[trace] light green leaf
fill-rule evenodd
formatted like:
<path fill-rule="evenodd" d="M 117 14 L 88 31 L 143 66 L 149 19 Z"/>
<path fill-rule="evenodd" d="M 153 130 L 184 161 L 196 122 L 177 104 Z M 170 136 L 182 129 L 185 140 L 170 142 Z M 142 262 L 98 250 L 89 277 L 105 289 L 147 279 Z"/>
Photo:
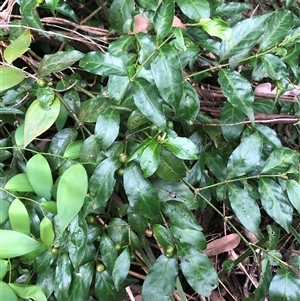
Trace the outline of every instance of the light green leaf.
<path fill-rule="evenodd" d="M 10 179 L 8 181 L 5 185 L 4 188 L 11 191 L 28 192 L 34 192 L 34 190 L 30 184 L 26 173 L 22 173 L 14 176 Z"/>
<path fill-rule="evenodd" d="M 176 0 L 176 2 L 180 8 L 181 10 L 186 16 L 195 21 L 198 22 L 203 18 L 207 18 L 211 15 L 209 2 L 206 0 Z"/>
<path fill-rule="evenodd" d="M 10 286 L 6 282 L 0 281 L 0 288 L 1 296 L 1 300 L 14 301 L 19 301 L 19 299 Z"/>
<path fill-rule="evenodd" d="M 78 51 L 74 50 L 70 51 L 59 51 L 53 54 L 47 55 L 45 55 L 39 65 L 38 71 L 39 75 L 43 77 L 48 75 L 53 72 L 56 72 L 61 71 L 69 67 L 79 60 L 84 56 L 84 54 Z"/>
<path fill-rule="evenodd" d="M 257 238 L 261 238 L 262 236 L 259 226 L 261 220 L 261 216 L 259 207 L 255 199 L 252 198 L 247 191 L 237 186 L 232 184 L 233 185 L 228 185 L 228 193 L 230 204 L 234 212 L 237 217 L 241 222 L 246 229 L 255 234 Z"/>
<path fill-rule="evenodd" d="M 237 71 L 231 70 L 221 69 L 219 72 L 219 82 L 221 86 L 222 91 L 229 102 L 233 106 L 238 110 L 244 113 L 249 118 L 252 123 L 254 123 L 254 114 L 253 107 L 254 97 L 251 85 L 248 80 L 241 75 Z"/>
<path fill-rule="evenodd" d="M 161 255 L 150 269 L 143 284 L 142 291 L 142 296 L 144 301 L 169 301 L 172 297 L 173 293 L 175 289 L 175 282 L 178 272 L 178 266 L 176 258 L 168 258 L 164 255 Z"/>
<path fill-rule="evenodd" d="M 30 298 L 36 301 L 47 301 L 47 299 L 44 294 L 40 287 L 39 287 L 36 285 L 26 285 L 15 283 L 10 283 L 9 285 L 18 296 L 24 299 L 26 299 Z"/>
<path fill-rule="evenodd" d="M 292 221 L 293 213 L 293 209 L 289 202 L 289 201 L 285 193 L 279 184 L 278 184 L 273 180 L 269 178 L 262 178 L 258 180 L 259 193 L 261 198 L 261 202 L 264 209 L 271 218 L 282 227 L 289 233 L 289 227 Z"/>
<path fill-rule="evenodd" d="M 118 291 L 119 289 L 121 284 L 123 283 L 127 276 L 129 271 L 130 265 L 130 253 L 128 248 L 125 248 L 122 252 L 118 257 L 115 262 L 112 273 L 112 278 L 115 286 Z"/>
<path fill-rule="evenodd" d="M 51 199 L 51 191 L 53 184 L 53 182 L 51 170 L 49 165 L 47 161 L 44 156 L 40 154 L 36 154 L 27 162 L 26 169 L 26 173 L 28 177 L 29 182 L 38 196 L 43 197 L 47 199 Z"/>
<path fill-rule="evenodd" d="M 300 184 L 294 180 L 286 180 L 286 182 L 287 194 L 290 201 L 299 214 L 300 214 Z"/>
<path fill-rule="evenodd" d="M 48 249 L 50 248 L 54 240 L 55 235 L 52 222 L 51 223 L 50 219 L 45 216 L 42 220 L 40 224 L 40 237 L 43 243 L 45 244 Z"/>
<path fill-rule="evenodd" d="M 17 85 L 23 81 L 25 77 L 25 74 L 19 69 L 18 69 L 11 67 L 0 67 L 0 79 L 1 77 L 0 86 L 0 92 L 1 92 Z"/>
<path fill-rule="evenodd" d="M 178 246 L 178 251 L 177 253 L 180 258 L 181 263 L 179 265 L 187 281 L 192 288 L 200 295 L 208 297 L 211 293 L 211 291 L 217 287 L 218 283 L 218 277 L 216 272 L 211 262 L 205 254 L 197 248 L 189 244 L 185 243 L 180 243 Z"/>
<path fill-rule="evenodd" d="M 80 164 L 75 164 L 66 170 L 62 175 L 58 184 L 57 193 L 57 206 L 58 214 L 60 225 L 60 233 L 62 234 L 70 222 L 74 218 L 81 208 L 84 202 L 85 197 L 87 193 L 88 183 L 87 174 L 85 168 Z"/>
<path fill-rule="evenodd" d="M 272 54 L 265 54 L 261 57 L 263 65 L 269 77 L 274 80 L 284 80 L 288 75 L 287 67 L 284 63 L 279 57 Z"/>
<path fill-rule="evenodd" d="M 54 201 L 46 201 L 40 204 L 42 208 L 43 208 L 52 214 L 55 215 L 57 214 L 57 203 Z"/>
<path fill-rule="evenodd" d="M 25 116 L 24 131 L 24 147 L 25 147 L 38 136 L 45 132 L 45 131 L 49 129 L 56 120 L 59 114 L 60 108 L 60 102 L 58 98 L 56 98 L 51 105 L 48 110 L 44 110 L 40 105 L 38 100 L 33 101 L 27 111 Z"/>
<path fill-rule="evenodd" d="M 230 157 L 228 161 L 227 168 L 227 178 L 232 178 L 240 176 L 252 171 L 259 162 L 260 160 L 262 149 L 262 140 L 259 135 L 256 133 L 244 138 L 243 138 L 240 144 L 233 152 Z"/>
<path fill-rule="evenodd" d="M 12 63 L 13 61 L 19 57 L 29 49 L 29 46 L 31 42 L 31 34 L 29 29 L 26 29 L 23 33 L 6 48 L 5 48 L 3 53 L 4 57 L 4 58 L 8 63 Z"/>
<path fill-rule="evenodd" d="M 216 19 L 218 18 L 213 19 L 207 18 L 201 19 L 200 24 L 200 26 L 211 36 L 215 36 L 223 40 L 226 40 L 230 42 L 232 39 L 232 30 L 230 27 L 226 22 L 221 19 Z"/>
<path fill-rule="evenodd" d="M 35 251 L 41 248 L 43 245 L 39 242 L 22 233 L 16 231 L 6 230 L 0 230 L 0 234 L 1 238 L 0 243 L 0 258 L 11 258 L 21 256 L 30 252 Z"/>
<path fill-rule="evenodd" d="M 151 176 L 157 170 L 159 162 L 159 159 L 161 151 L 161 145 L 159 144 L 154 140 L 152 140 L 148 146 L 144 149 L 140 158 L 140 165 L 144 175 L 146 178 Z"/>
<path fill-rule="evenodd" d="M 9 219 L 11 226 L 14 231 L 17 231 L 22 233 L 26 235 L 30 235 L 30 220 L 28 212 L 24 204 L 17 198 L 10 204 L 9 211 L 8 210 Z"/>
<path fill-rule="evenodd" d="M 177 157 L 184 160 L 197 160 L 198 158 L 198 153 L 196 147 L 192 141 L 187 138 L 183 137 L 179 137 L 173 138 L 170 137 L 162 144 Z"/>
<path fill-rule="evenodd" d="M 64 157 L 67 158 L 71 159 L 75 159 L 79 158 L 80 154 L 81 148 L 84 142 L 84 140 L 77 140 L 68 145 L 67 148 L 64 153 Z"/>

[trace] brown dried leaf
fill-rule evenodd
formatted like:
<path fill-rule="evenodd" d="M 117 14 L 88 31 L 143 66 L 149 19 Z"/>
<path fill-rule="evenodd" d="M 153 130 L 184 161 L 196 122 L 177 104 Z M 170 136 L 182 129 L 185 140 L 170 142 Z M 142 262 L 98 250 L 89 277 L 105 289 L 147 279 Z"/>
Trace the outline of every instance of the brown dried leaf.
<path fill-rule="evenodd" d="M 210 300 L 213 301 L 225 301 L 225 300 L 220 294 L 217 290 L 213 290 L 210 296 Z"/>
<path fill-rule="evenodd" d="M 148 31 L 148 26 L 150 23 L 150 21 L 146 18 L 144 17 L 140 14 L 139 14 L 135 16 L 134 19 L 133 33 L 137 33 L 142 32 L 147 33 Z"/>
<path fill-rule="evenodd" d="M 235 248 L 239 245 L 240 241 L 240 236 L 237 234 L 233 233 L 225 236 L 219 239 L 217 239 L 207 244 L 207 248 L 204 252 L 208 257 L 217 255 L 221 253 L 227 252 L 234 249 Z"/>
<path fill-rule="evenodd" d="M 178 27 L 183 29 L 186 30 L 186 25 L 182 23 L 180 19 L 178 17 L 174 16 L 172 27 Z"/>

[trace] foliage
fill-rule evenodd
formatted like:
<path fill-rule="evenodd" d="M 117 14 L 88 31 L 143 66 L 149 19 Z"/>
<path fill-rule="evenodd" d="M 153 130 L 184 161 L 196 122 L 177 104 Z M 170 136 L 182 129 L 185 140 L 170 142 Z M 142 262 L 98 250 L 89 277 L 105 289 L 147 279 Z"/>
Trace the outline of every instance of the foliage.
<path fill-rule="evenodd" d="M 299 87 L 300 11 L 294 1 L 282 1 L 282 7 L 260 7 L 252 17 L 254 6 L 249 3 L 199 0 L 112 0 L 107 5 L 101 1 L 88 1 L 21 0 L 11 9 L 22 17 L 2 26 L 3 61 L 0 68 L 1 123 L 0 156 L 1 168 L 0 213 L 0 283 L 3 300 L 123 300 L 126 296 L 125 288 L 138 281 L 129 270 L 134 269 L 144 280 L 142 289 L 143 301 L 186 299 L 185 293 L 207 296 L 218 286 L 218 277 L 224 280 L 228 271 L 233 270 L 248 256 L 260 264 L 259 282 L 246 300 L 299 300 L 299 254 L 290 261 L 281 258 L 278 245 L 281 235 L 287 235 L 299 246 L 300 183 L 299 170 Z M 210 206 L 223 220 L 231 233 L 238 233 L 244 244 L 245 252 L 232 261 L 225 262 L 221 270 L 213 266 L 205 251 L 207 242 L 196 213 L 205 211 Z M 221 92 L 217 106 L 206 109 L 209 93 L 202 87 L 218 85 Z M 264 92 L 265 96 L 258 97 L 254 89 L 264 83 L 271 83 L 277 90 Z M 249 240 L 247 232 L 255 234 L 257 240 Z M 255 249 L 262 251 L 258 259 Z"/>

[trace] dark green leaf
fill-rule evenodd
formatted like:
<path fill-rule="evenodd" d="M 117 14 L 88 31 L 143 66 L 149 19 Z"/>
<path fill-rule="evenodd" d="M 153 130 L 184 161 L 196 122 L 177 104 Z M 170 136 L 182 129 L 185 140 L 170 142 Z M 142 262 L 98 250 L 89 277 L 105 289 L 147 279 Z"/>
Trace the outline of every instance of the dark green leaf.
<path fill-rule="evenodd" d="M 211 262 L 205 254 L 197 248 L 189 244 L 185 243 L 180 243 L 178 246 L 178 253 L 177 253 L 181 260 L 180 267 L 186 279 L 192 288 L 199 294 L 205 296 L 209 296 L 213 290 L 217 287 L 218 283 L 218 277 L 216 271 L 215 271 Z"/>
<path fill-rule="evenodd" d="M 292 221 L 293 209 L 289 202 L 289 201 L 286 195 L 279 184 L 277 184 L 274 180 L 267 178 L 261 178 L 258 183 L 259 185 L 259 193 L 261 198 L 261 202 L 264 209 L 268 214 L 275 221 L 289 233 L 289 227 Z"/>
<path fill-rule="evenodd" d="M 272 150 L 276 148 L 281 148 L 282 146 L 282 144 L 280 140 L 277 135 L 276 131 L 267 126 L 259 124 L 257 126 L 256 124 L 256 129 L 262 137 L 263 138 L 263 142 L 264 148 L 268 148 L 268 150 Z"/>
<path fill-rule="evenodd" d="M 113 41 L 109 44 L 109 48 L 108 52 L 113 55 L 119 57 L 122 55 L 126 54 L 129 49 L 131 49 L 134 44 L 135 37 L 132 35 L 124 35 L 120 37 L 117 40 Z"/>
<path fill-rule="evenodd" d="M 161 145 L 159 144 L 154 140 L 152 140 L 150 144 L 145 148 L 140 158 L 140 165 L 144 175 L 146 178 L 151 176 L 157 170 L 159 162 L 159 159 L 161 151 Z"/>
<path fill-rule="evenodd" d="M 159 213 L 160 207 L 160 202 L 157 193 L 153 187 L 148 181 L 143 178 L 143 174 L 138 166 L 132 163 L 131 163 L 125 168 L 124 177 L 124 188 L 128 198 L 130 204 L 137 213 L 142 215 L 151 219 L 156 217 Z"/>
<path fill-rule="evenodd" d="M 287 190 L 287 194 L 290 201 L 299 214 L 300 214 L 300 184 L 294 180 L 287 180 L 286 186 Z"/>
<path fill-rule="evenodd" d="M 133 111 L 132 112 L 129 116 L 127 120 L 127 126 L 130 131 L 134 130 L 135 129 L 148 122 L 148 119 L 137 109 Z"/>
<path fill-rule="evenodd" d="M 140 6 L 148 10 L 153 10 L 154 12 L 157 6 L 157 4 L 156 0 L 136 0 L 136 3 Z"/>
<path fill-rule="evenodd" d="M 113 241 L 109 238 L 107 234 L 103 234 L 101 237 L 100 246 L 100 253 L 102 257 L 102 260 L 104 264 L 107 271 L 111 274 L 113 270 L 114 266 L 115 263 L 118 256 L 117 251 L 115 250 Z"/>
<path fill-rule="evenodd" d="M 175 289 L 175 282 L 178 271 L 178 266 L 176 258 L 168 258 L 164 255 L 161 255 L 150 269 L 147 275 L 143 285 L 142 292 L 142 296 L 144 301 L 169 301 L 172 297 L 173 293 Z"/>
<path fill-rule="evenodd" d="M 112 273 L 112 278 L 115 286 L 118 291 L 122 283 L 126 278 L 128 274 L 130 266 L 130 253 L 128 248 L 125 248 L 122 252 L 118 257 L 115 262 L 115 264 Z"/>
<path fill-rule="evenodd" d="M 115 75 L 111 75 L 109 78 L 109 80 L 107 86 L 108 90 L 108 94 L 111 100 L 115 103 L 119 103 L 122 98 L 126 92 L 129 84 L 130 82 L 128 77 Z"/>
<path fill-rule="evenodd" d="M 157 224 L 154 224 L 152 227 L 153 233 L 156 240 L 159 245 L 165 249 L 169 246 L 174 246 L 174 243 L 170 230 L 161 225 Z"/>
<path fill-rule="evenodd" d="M 210 14 L 210 9 L 209 2 L 206 0 L 176 0 L 176 2 L 184 14 L 194 21 L 199 22 L 200 20 L 201 19 L 210 17 L 211 13 Z"/>
<path fill-rule="evenodd" d="M 259 285 L 254 292 L 254 296 L 255 296 L 257 300 L 263 300 L 263 298 L 267 295 L 269 291 L 269 287 L 272 279 L 272 273 L 270 267 L 269 259 L 268 258 L 264 258 L 261 262 L 261 277 L 259 283 Z"/>
<path fill-rule="evenodd" d="M 205 162 L 208 168 L 219 181 L 224 181 L 226 177 L 226 163 L 222 157 L 215 152 L 206 152 L 205 155 Z"/>
<path fill-rule="evenodd" d="M 56 292 L 60 294 L 66 298 L 68 296 L 69 288 L 71 284 L 72 280 L 72 265 L 68 255 L 68 253 L 60 253 L 58 257 L 57 262 L 55 273 L 56 284 L 55 291 Z"/>
<path fill-rule="evenodd" d="M 227 168 L 227 178 L 231 178 L 244 175 L 245 174 L 252 171 L 259 162 L 260 160 L 262 149 L 262 140 L 256 132 L 248 137 L 243 138 L 240 144 L 233 152 L 230 157 L 228 161 Z"/>
<path fill-rule="evenodd" d="M 263 65 L 269 77 L 274 80 L 284 80 L 288 75 L 287 67 L 284 63 L 279 57 L 272 54 L 265 54 L 261 57 Z"/>
<path fill-rule="evenodd" d="M 107 232 L 111 240 L 115 243 L 121 243 L 122 246 L 128 245 L 129 243 L 128 235 L 130 231 L 130 228 L 128 224 L 125 220 L 123 220 L 120 218 L 112 218 L 108 224 L 108 227 Z"/>
<path fill-rule="evenodd" d="M 11 204 L 12 203 L 7 200 L 0 198 L 0 225 L 4 223 L 8 218 L 8 210 Z"/>
<path fill-rule="evenodd" d="M 219 16 L 231 16 L 234 14 L 242 13 L 246 10 L 251 10 L 252 8 L 251 4 L 245 3 L 227 2 L 225 3 L 219 3 L 215 11 L 215 14 Z"/>
<path fill-rule="evenodd" d="M 187 138 L 183 137 L 177 137 L 175 138 L 169 137 L 164 143 L 163 145 L 177 157 L 184 160 L 197 160 L 198 156 L 196 147 L 192 141 Z"/>
<path fill-rule="evenodd" d="M 156 48 L 155 42 L 153 37 L 147 34 L 143 33 L 138 33 L 139 34 L 136 34 L 137 43 L 138 42 L 140 47 L 139 56 L 139 63 L 142 64 L 147 62 L 145 61 L 150 59 L 148 58 L 155 52 Z M 148 67 L 147 63 L 145 66 Z"/>

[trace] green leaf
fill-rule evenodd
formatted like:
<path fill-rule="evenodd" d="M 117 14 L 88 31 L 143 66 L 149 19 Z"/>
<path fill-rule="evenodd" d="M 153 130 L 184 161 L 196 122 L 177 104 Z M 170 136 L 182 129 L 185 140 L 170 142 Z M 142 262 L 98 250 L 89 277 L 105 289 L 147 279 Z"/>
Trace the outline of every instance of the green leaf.
<path fill-rule="evenodd" d="M 34 192 L 33 188 L 32 187 L 29 182 L 28 177 L 26 173 L 21 173 L 14 176 L 10 179 L 8 181 L 5 185 L 4 188 L 11 191 L 28 192 Z"/>
<path fill-rule="evenodd" d="M 107 149 L 115 140 L 119 133 L 120 115 L 118 111 L 114 109 L 110 108 L 103 110 L 98 116 L 95 128 L 95 137 L 96 141 L 102 149 Z"/>
<path fill-rule="evenodd" d="M 272 54 L 265 54 L 261 57 L 263 65 L 269 77 L 274 80 L 284 80 L 288 75 L 287 67 L 284 63 L 279 57 Z"/>
<path fill-rule="evenodd" d="M 18 296 L 24 299 L 26 299 L 30 298 L 37 301 L 47 301 L 47 299 L 44 294 L 40 287 L 39 287 L 36 285 L 27 285 L 14 283 L 10 283 L 9 285 Z"/>
<path fill-rule="evenodd" d="M 104 264 L 107 271 L 111 274 L 112 274 L 114 267 L 116 261 L 118 256 L 117 252 L 114 247 L 114 243 L 113 242 L 107 234 L 105 234 L 101 236 L 100 247 L 100 253 L 102 257 L 102 260 Z"/>
<path fill-rule="evenodd" d="M 125 169 L 124 176 L 123 175 L 124 183 L 124 188 L 128 198 L 129 203 L 131 206 L 137 213 L 142 215 L 151 219 L 156 217 L 159 213 L 160 207 L 160 202 L 157 193 L 153 187 L 148 181 L 143 178 L 142 172 L 138 166 L 131 162 Z"/>
<path fill-rule="evenodd" d="M 55 10 L 57 6 L 57 5 L 60 0 L 45 0 L 46 5 L 54 16 L 55 13 Z"/>
<path fill-rule="evenodd" d="M 72 265 L 67 252 L 63 252 L 65 253 L 60 253 L 56 262 L 55 277 L 56 283 L 55 292 L 63 296 L 67 296 L 69 292 L 69 288 L 71 284 L 72 280 Z"/>
<path fill-rule="evenodd" d="M 293 271 L 289 269 L 281 268 L 277 273 L 272 280 L 269 288 L 269 292 L 270 300 L 273 301 L 283 301 L 281 300 L 298 301 L 300 298 L 300 291 L 299 289 L 300 285 L 300 281 L 297 275 Z"/>
<path fill-rule="evenodd" d="M 171 299 L 175 289 L 175 282 L 178 272 L 178 266 L 176 258 L 168 258 L 164 255 L 161 255 L 150 269 L 143 284 L 142 291 L 142 297 L 144 301 L 168 301 Z"/>
<path fill-rule="evenodd" d="M 228 161 L 227 168 L 227 178 L 232 178 L 240 176 L 252 171 L 259 162 L 260 160 L 262 149 L 262 140 L 256 132 L 248 137 L 244 137 L 239 145 L 233 152 L 230 157 Z"/>
<path fill-rule="evenodd" d="M 272 46 L 279 43 L 283 38 L 285 38 L 292 28 L 293 28 L 294 24 L 294 17 L 291 11 L 283 9 L 279 9 L 274 11 L 268 21 L 267 26 L 265 26 L 264 31 L 262 42 L 260 43 L 259 52 L 265 51 L 266 50 Z"/>
<path fill-rule="evenodd" d="M 26 29 L 23 33 L 6 48 L 5 48 L 3 53 L 4 57 L 4 58 L 8 63 L 12 63 L 13 61 L 19 57 L 29 49 L 29 46 L 31 42 L 31 34 L 29 29 Z"/>
<path fill-rule="evenodd" d="M 178 137 L 174 138 L 170 137 L 162 144 L 177 157 L 184 160 L 197 160 L 198 158 L 198 153 L 196 147 L 192 141 L 187 138 L 183 137 Z"/>
<path fill-rule="evenodd" d="M 259 281 L 259 285 L 254 292 L 254 297 L 255 295 L 256 300 L 263 300 L 263 298 L 267 295 L 269 291 L 269 287 L 272 279 L 272 273 L 270 267 L 270 263 L 268 258 L 264 258 L 261 262 L 261 276 Z"/>
<path fill-rule="evenodd" d="M 184 203 L 176 201 L 168 201 L 163 204 L 163 205 L 162 209 L 164 214 L 165 215 L 169 218 L 172 224 L 182 229 L 193 229 L 198 231 L 202 231 L 202 228 L 199 224 L 194 217 L 191 212 Z"/>
<path fill-rule="evenodd" d="M 114 267 L 112 273 L 112 278 L 115 286 L 118 291 L 119 289 L 121 284 L 123 283 L 127 276 L 129 271 L 130 265 L 130 253 L 128 248 L 125 248 L 122 252 L 118 257 L 115 262 Z"/>
<path fill-rule="evenodd" d="M 135 104 L 142 114 L 149 120 L 155 124 L 160 127 L 164 127 L 166 123 L 166 119 L 162 109 L 162 101 L 157 93 L 155 89 L 148 81 L 143 78 L 137 78 L 132 85 L 133 96 Z"/>
<path fill-rule="evenodd" d="M 85 197 L 87 193 L 88 181 L 86 171 L 81 164 L 75 164 L 66 170 L 61 177 L 58 184 L 57 193 L 57 205 L 58 215 L 60 223 L 60 233 L 62 234 L 68 225 L 80 210 L 84 202 Z M 80 183 L 80 185 L 77 184 Z"/>
<path fill-rule="evenodd" d="M 133 0 L 114 0 L 110 6 L 109 11 L 109 19 L 110 29 L 116 32 L 127 32 L 131 31 L 132 24 L 135 5 Z"/>
<path fill-rule="evenodd" d="M 151 64 L 151 70 L 153 75 L 154 81 L 158 89 L 160 96 L 168 103 L 173 107 L 177 107 L 183 95 L 183 82 L 182 67 L 179 59 L 174 49 L 168 44 L 164 44 L 158 51 L 158 55 Z"/>
<path fill-rule="evenodd" d="M 22 233 L 26 235 L 30 235 L 30 220 L 28 212 L 24 204 L 23 204 L 17 197 L 11 204 L 8 211 L 9 219 L 11 226 L 11 228 L 15 231 L 21 232 Z"/>
<path fill-rule="evenodd" d="M 19 301 L 19 299 L 10 286 L 6 282 L 0 281 L 0 285 L 1 299 L 4 300 L 15 301 Z"/>
<path fill-rule="evenodd" d="M 231 184 L 232 185 L 228 185 L 228 193 L 230 204 L 234 212 L 237 217 L 241 222 L 246 229 L 255 234 L 257 238 L 261 238 L 262 236 L 259 226 L 261 220 L 261 216 L 259 207 L 255 199 L 252 198 L 247 191 L 235 185 Z"/>
<path fill-rule="evenodd" d="M 174 248 L 174 243 L 170 230 L 159 224 L 154 224 L 152 227 L 153 233 L 156 240 L 159 245 L 165 249 L 169 247 L 169 246 L 173 246 Z"/>
<path fill-rule="evenodd" d="M 293 209 L 289 202 L 287 197 L 280 185 L 273 180 L 268 178 L 262 178 L 258 180 L 259 193 L 261 198 L 261 202 L 264 209 L 271 218 L 275 221 L 289 233 L 289 227 L 292 221 Z"/>
<path fill-rule="evenodd" d="M 173 0 L 166 0 L 160 2 L 158 7 L 156 10 L 153 20 L 154 27 L 156 31 L 157 35 L 157 45 L 170 31 L 172 26 L 175 10 L 175 5 Z"/>
<path fill-rule="evenodd" d="M 206 18 L 210 17 L 210 9 L 209 2 L 206 0 L 176 0 L 176 2 L 184 14 L 191 19 L 197 22 L 199 22 L 201 18 Z"/>
<path fill-rule="evenodd" d="M 146 9 L 147 10 L 151 10 L 155 11 L 156 7 L 157 7 L 157 3 L 156 0 L 136 0 L 136 3 L 140 6 Z"/>
<path fill-rule="evenodd" d="M 144 149 L 140 158 L 140 165 L 144 175 L 145 178 L 149 177 L 154 174 L 158 167 L 160 154 L 161 152 L 161 145 L 156 142 L 155 140 L 151 140 L 150 144 Z"/>
<path fill-rule="evenodd" d="M 294 180 L 286 180 L 286 182 L 287 194 L 290 201 L 299 214 L 300 214 L 300 184 Z"/>
<path fill-rule="evenodd" d="M 178 246 L 178 251 L 177 253 L 181 260 L 180 267 L 187 281 L 192 288 L 200 295 L 208 297 L 211 293 L 218 285 L 218 277 L 216 271 L 215 271 L 211 262 L 205 254 L 197 248 L 189 244 L 185 243 L 180 243 Z"/>
<path fill-rule="evenodd" d="M 19 69 L 18 69 L 11 67 L 0 67 L 0 79 L 1 77 L 0 86 L 0 92 L 1 92 L 17 85 L 23 81 L 25 77 L 25 74 Z"/>
<path fill-rule="evenodd" d="M 128 72 L 125 64 L 120 57 L 114 56 L 108 53 L 98 52 L 90 52 L 85 54 L 83 58 L 81 59 L 79 64 L 81 68 L 82 68 L 89 72 L 94 74 L 106 76 L 113 75 L 126 76 Z"/>
<path fill-rule="evenodd" d="M 43 197 L 47 199 L 51 199 L 51 191 L 53 184 L 53 182 L 51 170 L 49 165 L 47 161 L 44 156 L 40 154 L 36 154 L 27 162 L 26 169 L 26 173 L 28 177 L 28 179 L 35 192 L 38 196 Z"/>
<path fill-rule="evenodd" d="M 216 19 L 205 18 L 200 21 L 200 24 L 205 31 L 211 36 L 215 36 L 223 40 L 226 40 L 231 41 L 232 39 L 232 30 L 228 24 L 224 21 L 222 19 L 214 18 Z"/>
<path fill-rule="evenodd" d="M 49 250 L 54 240 L 55 235 L 52 222 L 51 223 L 50 219 L 45 216 L 41 221 L 40 226 L 40 237 L 42 241 L 46 246 Z"/>
<path fill-rule="evenodd" d="M 12 203 L 7 200 L 0 198 L 0 225 L 4 223 L 8 218 L 8 211 L 11 204 Z"/>
<path fill-rule="evenodd" d="M 135 129 L 148 122 L 148 119 L 137 109 L 133 111 L 132 111 L 127 120 L 127 126 L 130 131 L 134 130 Z"/>
<path fill-rule="evenodd" d="M 48 110 L 44 110 L 40 105 L 38 100 L 33 101 L 27 111 L 25 116 L 24 133 L 24 147 L 25 147 L 38 136 L 40 135 L 50 128 L 57 118 L 59 114 L 60 108 L 60 101 L 56 97 L 52 104 Z"/>
<path fill-rule="evenodd" d="M 1 238 L 0 243 L 0 258 L 11 258 L 21 256 L 30 252 L 35 251 L 41 248 L 43 245 L 39 242 L 22 233 L 16 231 L 6 230 L 0 230 L 0 234 Z"/>
<path fill-rule="evenodd" d="M 186 171 L 186 169 L 183 161 L 175 156 L 172 152 L 169 151 L 164 148 L 162 148 L 161 153 L 160 160 L 156 173 L 162 180 L 169 181 L 177 181 L 185 177 Z"/>
<path fill-rule="evenodd" d="M 289 148 L 285 147 L 281 147 L 274 150 L 268 158 L 265 163 L 262 173 L 273 174 L 292 173 L 297 172 L 297 165 L 299 161 L 299 153 Z"/>
<path fill-rule="evenodd" d="M 84 56 L 84 54 L 78 51 L 74 50 L 70 51 L 59 51 L 53 54 L 47 55 L 45 55 L 39 65 L 38 71 L 39 75 L 43 77 L 48 75 L 53 72 L 56 72 L 61 71 L 69 67 L 79 60 Z"/>
<path fill-rule="evenodd" d="M 126 92 L 130 82 L 129 77 L 125 76 L 111 75 L 109 78 L 107 86 L 108 90 L 108 94 L 111 101 L 117 104 L 118 104 Z"/>
<path fill-rule="evenodd" d="M 207 166 L 214 176 L 220 181 L 224 181 L 226 177 L 226 164 L 223 158 L 218 154 L 214 151 L 210 151 L 212 152 L 206 152 L 205 155 L 205 162 Z"/>
<path fill-rule="evenodd" d="M 237 72 L 233 70 L 229 70 L 221 69 L 218 74 L 219 76 L 219 82 L 221 86 L 222 91 L 227 99 L 233 107 L 242 112 L 249 118 L 252 123 L 254 123 L 254 117 L 253 106 L 254 98 L 252 88 L 248 80 L 241 75 Z"/>
<path fill-rule="evenodd" d="M 64 153 L 64 157 L 67 158 L 71 159 L 75 159 L 79 158 L 80 154 L 81 148 L 84 142 L 84 140 L 77 140 L 68 145 L 67 148 Z"/>
<path fill-rule="evenodd" d="M 90 179 L 89 183 L 89 187 L 91 192 L 91 195 L 95 200 L 94 208 L 102 207 L 108 200 L 111 196 L 113 192 L 116 181 L 114 176 L 117 169 L 120 168 L 121 164 L 117 158 L 109 157 L 103 161 L 98 165 Z"/>
<path fill-rule="evenodd" d="M 55 215 L 57 214 L 57 203 L 54 201 L 46 201 L 40 204 L 42 208 L 43 208 L 52 214 Z"/>

